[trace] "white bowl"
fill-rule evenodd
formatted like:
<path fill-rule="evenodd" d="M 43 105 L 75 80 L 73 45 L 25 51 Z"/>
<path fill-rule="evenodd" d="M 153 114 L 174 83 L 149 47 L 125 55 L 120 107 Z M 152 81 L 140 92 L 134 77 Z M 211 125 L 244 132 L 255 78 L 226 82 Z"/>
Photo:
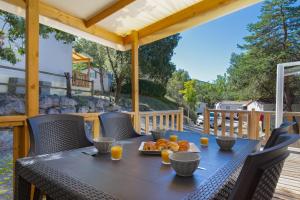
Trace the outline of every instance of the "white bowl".
<path fill-rule="evenodd" d="M 234 145 L 236 141 L 236 138 L 227 136 L 219 136 L 217 137 L 216 138 L 217 144 L 218 144 L 221 150 L 226 151 L 230 151 Z"/>
<path fill-rule="evenodd" d="M 166 132 L 166 130 L 162 129 L 155 129 L 157 130 L 152 130 L 151 133 L 152 136 L 154 141 L 158 140 L 159 139 L 163 138 Z"/>
<path fill-rule="evenodd" d="M 188 152 L 175 152 L 177 153 L 170 154 L 169 158 L 170 158 L 172 168 L 174 169 L 177 175 L 182 176 L 192 176 L 194 172 L 197 168 L 199 166 L 200 160 L 200 155 L 196 153 Z"/>
<path fill-rule="evenodd" d="M 95 148 L 96 147 L 98 151 L 98 153 L 109 153 L 112 145 L 116 140 L 114 138 L 110 137 L 100 137 L 97 139 L 93 140 Z"/>

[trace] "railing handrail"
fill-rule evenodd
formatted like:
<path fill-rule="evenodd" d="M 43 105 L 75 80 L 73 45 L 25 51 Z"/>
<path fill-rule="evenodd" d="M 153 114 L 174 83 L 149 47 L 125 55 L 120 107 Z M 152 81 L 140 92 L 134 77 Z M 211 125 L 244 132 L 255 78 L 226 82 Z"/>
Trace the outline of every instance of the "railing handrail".
<path fill-rule="evenodd" d="M 233 113 L 231 112 L 236 113 L 248 113 L 252 111 L 246 110 L 234 110 L 218 109 L 207 109 L 208 111 L 213 112 L 220 112 Z M 287 116 L 291 115 L 296 116 L 300 116 L 300 112 L 296 112 L 284 111 L 283 114 Z M 277 113 L 274 111 L 255 111 L 253 112 L 260 113 L 269 113 L 274 115 Z"/>

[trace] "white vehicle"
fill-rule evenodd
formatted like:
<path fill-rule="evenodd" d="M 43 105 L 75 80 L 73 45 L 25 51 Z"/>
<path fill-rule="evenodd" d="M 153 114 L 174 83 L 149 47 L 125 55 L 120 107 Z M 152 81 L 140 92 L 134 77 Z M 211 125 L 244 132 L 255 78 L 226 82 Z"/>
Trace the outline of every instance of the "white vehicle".
<path fill-rule="evenodd" d="M 196 121 L 196 125 L 200 126 L 200 125 L 204 123 L 204 116 L 200 114 L 199 114 L 197 119 Z M 210 119 L 210 127 L 213 128 L 214 126 L 214 112 L 210 112 L 209 121 Z M 218 126 L 221 126 L 221 117 L 220 113 L 218 113 L 217 122 Z"/>
<path fill-rule="evenodd" d="M 196 125 L 198 125 L 198 126 L 204 123 L 204 116 L 201 114 L 199 114 L 197 120 L 196 121 Z"/>
<path fill-rule="evenodd" d="M 210 128 L 213 128 L 214 126 L 214 112 L 210 112 Z M 221 126 L 221 115 L 222 114 L 218 113 L 217 121 L 217 125 L 218 127 Z"/>

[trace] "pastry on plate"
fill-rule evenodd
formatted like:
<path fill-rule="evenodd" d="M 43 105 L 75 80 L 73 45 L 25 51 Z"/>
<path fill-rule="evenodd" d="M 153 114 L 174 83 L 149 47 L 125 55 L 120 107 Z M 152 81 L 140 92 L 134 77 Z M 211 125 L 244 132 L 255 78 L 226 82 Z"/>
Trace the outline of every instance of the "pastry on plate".
<path fill-rule="evenodd" d="M 172 151 L 174 151 L 174 152 L 179 150 L 179 145 L 175 142 L 169 142 L 168 145 L 168 149 Z"/>
<path fill-rule="evenodd" d="M 179 151 L 188 151 L 190 147 L 190 146 L 189 142 L 185 140 L 180 140 L 182 141 L 178 141 L 179 149 Z"/>
<path fill-rule="evenodd" d="M 143 150 L 148 151 L 155 151 L 156 149 L 156 147 L 155 142 L 149 141 L 147 142 L 145 142 L 143 148 Z"/>
<path fill-rule="evenodd" d="M 159 139 L 158 141 L 157 139 L 156 145 L 156 149 L 159 150 L 167 149 L 168 147 L 168 145 L 169 141 L 165 139 Z"/>

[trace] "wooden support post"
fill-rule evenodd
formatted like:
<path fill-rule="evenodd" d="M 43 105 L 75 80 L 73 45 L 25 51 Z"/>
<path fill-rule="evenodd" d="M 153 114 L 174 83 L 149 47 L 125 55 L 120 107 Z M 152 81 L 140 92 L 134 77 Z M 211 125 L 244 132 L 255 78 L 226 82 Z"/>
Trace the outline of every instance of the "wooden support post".
<path fill-rule="evenodd" d="M 210 118 L 208 109 L 206 108 L 205 107 L 204 114 L 204 131 L 203 132 L 207 134 L 209 134 L 210 130 L 210 119 L 208 118 Z"/>
<path fill-rule="evenodd" d="M 139 44 L 138 33 L 137 31 L 133 31 L 132 34 L 132 48 L 131 52 L 132 60 L 131 74 L 132 92 L 132 110 L 134 113 L 134 122 L 133 124 L 137 132 L 140 133 L 140 125 L 139 106 L 139 71 L 138 52 Z"/>
<path fill-rule="evenodd" d="M 39 113 L 39 4 L 40 0 L 26 0 L 26 29 L 25 33 L 26 41 L 26 112 L 28 117 L 34 116 Z"/>

